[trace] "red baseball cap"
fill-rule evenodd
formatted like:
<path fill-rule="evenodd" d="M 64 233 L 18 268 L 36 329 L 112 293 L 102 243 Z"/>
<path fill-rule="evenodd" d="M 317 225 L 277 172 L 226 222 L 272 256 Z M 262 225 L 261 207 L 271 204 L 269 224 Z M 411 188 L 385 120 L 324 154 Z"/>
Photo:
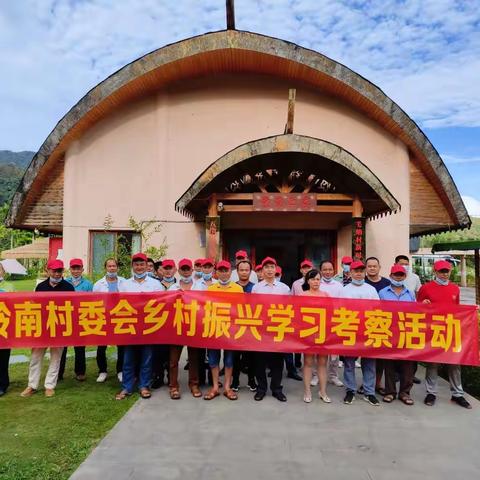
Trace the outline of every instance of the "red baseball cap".
<path fill-rule="evenodd" d="M 273 264 L 273 265 L 277 266 L 277 262 L 274 258 L 270 257 L 265 257 L 267 258 L 264 258 L 261 264 L 262 265 L 262 269 L 265 265 L 269 264 Z"/>
<path fill-rule="evenodd" d="M 195 266 L 200 265 L 200 267 L 203 263 L 204 259 L 203 258 L 199 258 L 197 259 L 193 262 Z"/>
<path fill-rule="evenodd" d="M 236 259 L 241 258 L 248 258 L 248 256 L 247 252 L 243 250 L 240 250 L 236 252 L 235 257 Z"/>
<path fill-rule="evenodd" d="M 406 275 L 407 273 L 405 269 L 402 265 L 396 264 L 391 267 L 390 274 L 402 274 Z"/>
<path fill-rule="evenodd" d="M 353 260 L 352 257 L 348 256 L 344 256 L 343 258 L 342 256 L 341 263 L 344 264 L 352 264 Z"/>
<path fill-rule="evenodd" d="M 452 271 L 452 264 L 449 262 L 445 260 L 436 260 L 438 261 L 434 262 L 434 270 L 437 271 L 443 270 L 445 269 L 450 271 L 451 269 Z"/>
<path fill-rule="evenodd" d="M 260 271 L 262 268 L 262 264 L 259 264 L 255 266 L 255 271 Z"/>
<path fill-rule="evenodd" d="M 139 252 L 132 255 L 131 260 L 132 258 L 132 262 L 133 262 L 138 260 L 147 262 L 147 256 L 143 253 Z"/>
<path fill-rule="evenodd" d="M 83 263 L 82 259 L 78 258 L 73 258 L 75 259 L 71 259 L 69 263 L 69 266 L 72 267 L 78 266 L 83 268 Z"/>
<path fill-rule="evenodd" d="M 175 261 L 172 259 L 166 259 L 162 261 L 162 266 L 163 268 L 168 267 L 175 268 Z"/>
<path fill-rule="evenodd" d="M 360 269 L 364 269 L 366 268 L 365 264 L 361 261 L 355 261 L 350 264 L 350 268 L 351 270 Z M 350 258 L 349 256 L 348 258 Z"/>
<path fill-rule="evenodd" d="M 217 270 L 221 268 L 224 268 L 228 270 L 231 269 L 231 264 L 229 261 L 225 260 L 222 260 L 217 263 L 216 268 Z"/>
<path fill-rule="evenodd" d="M 202 260 L 202 266 L 210 265 L 214 266 L 215 264 L 215 263 L 212 259 L 208 258 L 206 258 Z"/>
<path fill-rule="evenodd" d="M 302 267 L 306 266 L 311 267 L 313 268 L 313 264 L 310 260 L 306 259 L 305 259 L 301 262 L 300 267 Z"/>
<path fill-rule="evenodd" d="M 48 269 L 56 270 L 59 269 L 64 269 L 64 264 L 62 260 L 58 260 L 58 259 L 56 260 L 52 260 L 48 261 L 47 266 Z"/>
<path fill-rule="evenodd" d="M 190 259 L 184 258 L 180 260 L 178 264 L 179 269 L 184 268 L 182 267 L 187 267 L 191 269 L 193 268 L 192 262 Z"/>
<path fill-rule="evenodd" d="M 282 272 L 282 268 L 281 267 L 277 265 L 276 268 L 275 272 L 276 274 L 280 274 L 281 276 Z"/>

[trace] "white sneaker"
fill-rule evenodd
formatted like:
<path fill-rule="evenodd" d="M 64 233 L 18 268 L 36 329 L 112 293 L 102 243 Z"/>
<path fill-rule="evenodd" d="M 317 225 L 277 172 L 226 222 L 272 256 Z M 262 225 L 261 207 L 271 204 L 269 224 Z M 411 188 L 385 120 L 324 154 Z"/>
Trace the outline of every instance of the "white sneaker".
<path fill-rule="evenodd" d="M 315 375 L 312 375 L 312 380 L 311 378 L 310 385 L 313 386 L 317 386 L 319 382 L 319 380 L 317 374 L 313 374 Z"/>
<path fill-rule="evenodd" d="M 338 365 L 339 368 L 343 368 L 344 366 L 344 365 L 343 361 L 339 360 Z"/>
<path fill-rule="evenodd" d="M 107 373 L 105 372 L 100 372 L 96 381 L 98 383 L 102 383 L 106 381 L 107 377 Z"/>
<path fill-rule="evenodd" d="M 123 380 L 123 372 L 119 372 L 117 375 L 118 380 L 121 384 Z"/>
<path fill-rule="evenodd" d="M 357 368 L 361 368 L 361 364 L 359 360 L 356 360 L 355 363 L 355 367 Z"/>
<path fill-rule="evenodd" d="M 328 380 L 328 384 L 329 383 L 338 387 L 343 387 L 344 385 L 342 381 L 337 377 L 333 377 Z"/>

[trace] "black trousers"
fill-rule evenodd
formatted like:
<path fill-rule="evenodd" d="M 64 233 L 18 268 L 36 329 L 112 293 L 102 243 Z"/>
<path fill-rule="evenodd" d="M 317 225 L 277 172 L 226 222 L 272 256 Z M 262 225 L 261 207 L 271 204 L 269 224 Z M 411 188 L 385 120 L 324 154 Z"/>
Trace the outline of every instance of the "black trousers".
<path fill-rule="evenodd" d="M 106 352 L 107 346 L 97 346 L 97 352 L 96 359 L 99 373 L 107 373 L 107 361 Z M 117 346 L 117 351 L 116 372 L 117 374 L 123 370 L 124 346 Z"/>
<path fill-rule="evenodd" d="M 255 375 L 257 380 L 257 393 L 266 393 L 268 388 L 266 369 L 269 365 L 272 374 L 270 384 L 271 393 L 278 393 L 282 392 L 282 387 L 281 383 L 284 363 L 284 353 L 254 352 L 252 352 L 254 356 L 254 362 L 256 366 L 256 371 Z"/>
<path fill-rule="evenodd" d="M 170 350 L 170 345 L 161 345 L 157 344 L 153 346 L 153 358 L 152 362 L 153 366 L 152 371 L 152 375 L 154 379 L 159 378 L 164 379 L 165 372 L 168 379 L 169 372 Z"/>
<path fill-rule="evenodd" d="M 83 345 L 78 347 L 74 347 L 75 356 L 74 369 L 75 375 L 85 375 L 86 369 L 86 365 L 85 348 Z M 66 363 L 68 347 L 65 347 L 62 356 L 59 370 L 59 374 L 58 378 L 62 379 L 64 375 Z"/>
<path fill-rule="evenodd" d="M 254 352 L 240 351 L 234 351 L 234 362 L 232 378 L 232 385 L 239 385 L 239 380 L 240 374 L 244 365 L 247 369 L 248 380 L 249 384 L 255 381 L 255 356 Z"/>
<path fill-rule="evenodd" d="M 0 349 L 0 390 L 6 392 L 9 386 L 9 375 L 8 371 L 10 354 L 11 350 L 9 349 Z"/>

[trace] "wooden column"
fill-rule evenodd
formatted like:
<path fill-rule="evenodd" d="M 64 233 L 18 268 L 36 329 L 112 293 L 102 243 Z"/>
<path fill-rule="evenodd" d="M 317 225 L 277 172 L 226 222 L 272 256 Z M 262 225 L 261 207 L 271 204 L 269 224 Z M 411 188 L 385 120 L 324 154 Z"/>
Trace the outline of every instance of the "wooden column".
<path fill-rule="evenodd" d="M 358 195 L 355 195 L 353 200 L 352 217 L 352 258 L 355 260 L 360 260 L 364 261 L 366 256 L 366 245 L 365 232 L 366 220 L 363 214 L 363 207 Z"/>
<path fill-rule="evenodd" d="M 206 258 L 211 258 L 216 261 L 220 258 L 220 216 L 218 215 L 217 198 L 214 193 L 209 200 L 208 214 L 205 221 L 206 235 Z"/>

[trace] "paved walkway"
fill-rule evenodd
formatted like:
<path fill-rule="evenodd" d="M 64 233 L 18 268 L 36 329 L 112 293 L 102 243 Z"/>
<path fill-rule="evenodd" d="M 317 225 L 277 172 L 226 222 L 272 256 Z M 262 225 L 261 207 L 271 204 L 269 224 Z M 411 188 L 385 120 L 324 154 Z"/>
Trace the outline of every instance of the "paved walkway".
<path fill-rule="evenodd" d="M 476 479 L 480 471 L 480 457 L 478 446 L 480 435 L 480 403 L 469 397 L 475 409 L 468 411 L 450 403 L 448 385 L 442 380 L 436 407 L 423 406 L 424 384 L 414 387 L 415 406 L 409 408 L 398 401 L 378 407 L 370 406 L 359 396 L 352 406 L 342 404 L 344 389 L 329 385 L 329 394 L 334 403 L 327 405 L 316 398 L 310 405 L 302 401 L 302 382 L 284 380 L 288 401 L 285 405 L 268 395 L 262 402 L 256 402 L 245 388 L 240 390 L 237 403 L 220 397 L 210 402 L 194 398 L 184 389 L 182 400 L 170 401 L 166 387 L 156 391 L 150 400 L 139 400 L 105 438 L 72 476 L 72 480 L 175 479 L 209 480 L 248 479 L 302 480 L 309 477 L 333 480 L 411 480 Z M 184 371 L 181 385 L 186 385 Z"/>

